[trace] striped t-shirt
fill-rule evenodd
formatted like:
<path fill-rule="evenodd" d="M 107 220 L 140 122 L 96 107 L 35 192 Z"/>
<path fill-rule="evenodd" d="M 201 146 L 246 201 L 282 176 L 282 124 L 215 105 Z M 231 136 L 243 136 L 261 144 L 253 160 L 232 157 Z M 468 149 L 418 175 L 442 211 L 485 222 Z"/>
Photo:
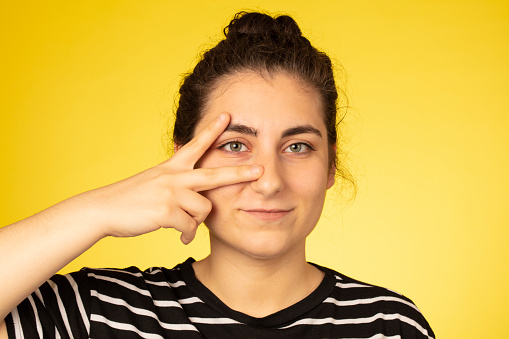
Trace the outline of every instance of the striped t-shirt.
<path fill-rule="evenodd" d="M 409 299 L 395 292 L 354 280 L 330 269 L 314 265 L 325 272 L 324 279 L 315 291 L 296 304 L 263 318 L 255 318 L 229 308 L 196 279 L 192 266 L 194 259 L 190 258 L 172 269 L 154 268 L 142 271 L 134 267 L 123 269 L 85 269 L 66 275 L 57 275 L 43 285 L 11 312 L 6 319 L 9 338 L 208 338 L 434 338 L 434 333 L 418 309 Z"/>

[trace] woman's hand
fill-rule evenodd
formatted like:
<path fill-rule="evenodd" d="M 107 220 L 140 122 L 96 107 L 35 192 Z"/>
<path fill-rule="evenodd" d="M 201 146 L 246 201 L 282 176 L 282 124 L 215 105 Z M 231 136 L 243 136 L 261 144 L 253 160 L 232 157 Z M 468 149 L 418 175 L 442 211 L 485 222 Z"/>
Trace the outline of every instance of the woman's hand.
<path fill-rule="evenodd" d="M 230 119 L 228 113 L 223 113 L 187 144 L 180 148 L 172 158 L 154 167 L 116 183 L 80 194 L 63 202 L 65 204 L 76 204 L 82 207 L 83 217 L 92 218 L 99 237 L 109 236 L 124 237 L 136 236 L 163 228 L 173 228 L 181 232 L 181 241 L 186 245 L 194 239 L 197 227 L 202 223 L 213 208 L 211 202 L 197 192 L 222 186 L 255 180 L 261 176 L 263 170 L 261 166 L 245 166 L 199 169 L 194 169 L 195 164 L 226 128 Z"/>
<path fill-rule="evenodd" d="M 198 226 L 210 214 L 212 203 L 197 192 L 226 185 L 255 180 L 262 175 L 263 169 L 259 166 L 246 166 L 200 169 L 194 169 L 195 164 L 226 128 L 229 122 L 229 114 L 223 113 L 190 142 L 184 146 L 170 159 L 152 168 L 119 182 L 74 196 L 34 215 L 11 225 L 0 228 L 0 265 L 2 272 L 0 279 L 0 333 L 4 331 L 1 321 L 10 311 L 39 286 L 59 270 L 105 236 L 129 237 L 139 235 L 162 228 L 173 228 L 181 232 L 181 241 L 186 244 L 193 240 Z"/>

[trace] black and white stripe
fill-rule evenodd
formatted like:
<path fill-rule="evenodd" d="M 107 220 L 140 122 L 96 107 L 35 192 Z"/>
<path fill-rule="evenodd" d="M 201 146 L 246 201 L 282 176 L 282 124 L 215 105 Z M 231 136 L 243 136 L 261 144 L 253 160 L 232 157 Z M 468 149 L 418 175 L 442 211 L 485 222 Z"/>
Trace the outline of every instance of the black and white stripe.
<path fill-rule="evenodd" d="M 320 267 L 326 274 L 322 284 L 309 296 L 300 302 L 286 309 L 264 318 L 254 318 L 230 309 L 196 279 L 191 265 L 194 260 L 190 259 L 173 269 L 155 268 L 143 271 L 133 267 L 125 269 L 86 269 L 63 276 L 55 276 L 14 309 L 6 320 L 10 337 L 18 338 L 201 338 L 205 337 L 284 338 L 434 338 L 434 334 L 417 307 L 407 298 L 395 292 L 354 280 L 329 269 Z"/>

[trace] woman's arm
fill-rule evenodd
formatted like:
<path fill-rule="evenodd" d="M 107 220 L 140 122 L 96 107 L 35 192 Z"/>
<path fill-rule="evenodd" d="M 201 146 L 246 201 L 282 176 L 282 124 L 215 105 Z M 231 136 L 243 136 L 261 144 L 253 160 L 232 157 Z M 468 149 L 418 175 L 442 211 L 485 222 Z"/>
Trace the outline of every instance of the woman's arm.
<path fill-rule="evenodd" d="M 262 173 L 262 168 L 258 166 L 244 166 L 207 169 L 194 169 L 194 165 L 228 125 L 229 118 L 228 114 L 222 114 L 189 143 L 184 146 L 170 159 L 152 168 L 119 182 L 74 196 L 30 217 L 0 229 L 0 265 L 2 273 L 0 277 L 0 319 L 5 319 L 8 313 L 37 288 L 59 270 L 102 238 L 108 236 L 127 237 L 140 235 L 162 228 L 174 228 L 182 233 L 181 240 L 187 244 L 193 240 L 198 225 L 204 220 L 211 210 L 211 202 L 197 192 L 213 188 L 258 179 Z"/>
<path fill-rule="evenodd" d="M 86 250 L 103 237 L 101 233 L 94 213 L 89 211 L 83 200 L 86 200 L 85 196 L 78 195 L 26 219 L 0 229 L 0 265 L 2 272 L 0 279 L 0 319 L 4 319 L 11 310 L 45 281 L 67 264 Z"/>

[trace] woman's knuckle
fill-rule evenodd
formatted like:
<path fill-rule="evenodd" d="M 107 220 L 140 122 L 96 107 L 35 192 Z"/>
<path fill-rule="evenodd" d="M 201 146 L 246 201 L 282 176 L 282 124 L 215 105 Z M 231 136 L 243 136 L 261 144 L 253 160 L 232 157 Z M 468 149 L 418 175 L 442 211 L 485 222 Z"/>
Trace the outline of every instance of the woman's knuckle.
<path fill-rule="evenodd" d="M 205 168 L 205 175 L 209 180 L 213 180 L 217 178 L 217 172 L 216 170 L 211 168 L 207 168 L 206 170 Z"/>
<path fill-rule="evenodd" d="M 160 204 L 157 208 L 157 212 L 156 210 L 157 215 L 161 218 L 167 219 L 167 218 L 171 217 L 172 213 L 172 208 L 170 205 L 166 204 Z"/>

